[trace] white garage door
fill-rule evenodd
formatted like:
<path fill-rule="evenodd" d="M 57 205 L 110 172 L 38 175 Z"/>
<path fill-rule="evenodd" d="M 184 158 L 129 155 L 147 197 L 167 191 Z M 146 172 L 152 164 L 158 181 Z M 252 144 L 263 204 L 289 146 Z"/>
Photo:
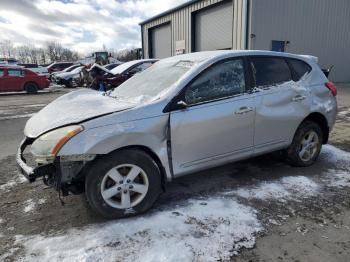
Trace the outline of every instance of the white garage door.
<path fill-rule="evenodd" d="M 163 58 L 170 57 L 171 55 L 171 27 L 170 22 L 169 24 L 163 25 L 162 26 L 151 29 L 151 52 L 152 58 Z"/>
<path fill-rule="evenodd" d="M 198 12 L 194 17 L 195 27 L 195 51 L 213 50 L 224 49 L 232 49 L 233 13 L 233 8 L 232 1 L 224 3 Z"/>

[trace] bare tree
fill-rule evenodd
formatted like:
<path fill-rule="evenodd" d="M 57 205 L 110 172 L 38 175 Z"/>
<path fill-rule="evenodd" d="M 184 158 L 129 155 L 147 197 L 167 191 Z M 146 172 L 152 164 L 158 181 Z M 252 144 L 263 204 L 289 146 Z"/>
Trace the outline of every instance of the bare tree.
<path fill-rule="evenodd" d="M 12 41 L 8 40 L 4 40 L 0 42 L 0 47 L 1 55 L 4 57 L 9 58 L 14 56 L 14 49 Z"/>
<path fill-rule="evenodd" d="M 121 61 L 125 62 L 138 59 L 140 58 L 138 48 L 131 48 L 129 49 L 125 49 L 121 50 L 116 53 L 116 58 Z"/>

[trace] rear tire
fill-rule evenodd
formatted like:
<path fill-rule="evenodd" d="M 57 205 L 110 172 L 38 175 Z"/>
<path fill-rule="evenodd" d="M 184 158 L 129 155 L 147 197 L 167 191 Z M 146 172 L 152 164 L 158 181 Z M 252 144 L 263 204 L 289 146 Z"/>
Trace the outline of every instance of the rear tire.
<path fill-rule="evenodd" d="M 317 123 L 310 121 L 305 121 L 300 125 L 295 134 L 292 143 L 286 151 L 286 157 L 288 162 L 293 166 L 304 167 L 312 165 L 317 159 L 320 153 L 322 147 L 322 143 L 324 135 L 321 128 Z"/>
<path fill-rule="evenodd" d="M 37 93 L 38 89 L 38 85 L 35 83 L 26 83 L 24 87 L 24 89 L 27 93 L 32 94 Z"/>
<path fill-rule="evenodd" d="M 106 218 L 111 219 L 127 217 L 139 214 L 145 212 L 154 204 L 161 192 L 161 175 L 158 167 L 154 160 L 147 154 L 139 150 L 128 149 L 108 155 L 95 161 L 86 176 L 85 185 L 85 193 L 87 201 L 93 210 Z"/>

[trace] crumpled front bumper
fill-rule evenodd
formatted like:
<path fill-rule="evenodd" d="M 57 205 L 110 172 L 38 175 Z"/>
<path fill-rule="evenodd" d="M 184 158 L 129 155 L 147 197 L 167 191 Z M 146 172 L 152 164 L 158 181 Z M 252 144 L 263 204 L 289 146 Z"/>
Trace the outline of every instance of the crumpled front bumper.
<path fill-rule="evenodd" d="M 49 164 L 41 165 L 36 167 L 32 167 L 28 165 L 26 160 L 23 155 L 25 148 L 29 145 L 33 143 L 33 139 L 26 138 L 22 140 L 18 149 L 16 157 L 16 161 L 21 172 L 28 180 L 30 182 L 34 182 L 37 178 L 54 173 L 55 173 L 55 169 L 56 169 L 54 164 Z"/>

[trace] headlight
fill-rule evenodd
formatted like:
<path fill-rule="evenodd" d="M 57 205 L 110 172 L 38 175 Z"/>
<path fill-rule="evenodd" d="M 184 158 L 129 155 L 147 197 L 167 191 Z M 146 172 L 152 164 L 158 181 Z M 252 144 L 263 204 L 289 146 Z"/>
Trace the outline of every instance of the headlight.
<path fill-rule="evenodd" d="M 34 141 L 34 142 L 31 146 L 31 152 L 37 157 L 54 157 L 59 151 L 66 142 L 77 134 L 83 130 L 83 127 L 78 125 L 69 126 L 60 128 L 44 134 Z"/>

